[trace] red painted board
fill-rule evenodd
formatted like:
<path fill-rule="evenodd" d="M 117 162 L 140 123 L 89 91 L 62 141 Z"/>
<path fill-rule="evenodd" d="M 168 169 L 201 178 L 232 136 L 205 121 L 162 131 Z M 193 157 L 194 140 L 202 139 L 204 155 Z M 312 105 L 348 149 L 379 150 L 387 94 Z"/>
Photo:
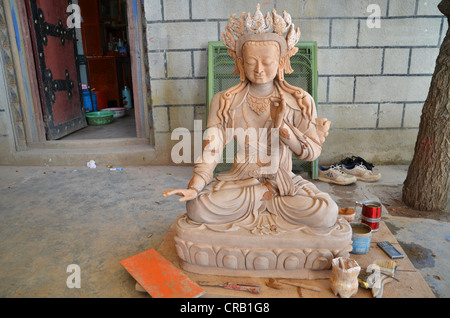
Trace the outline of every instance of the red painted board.
<path fill-rule="evenodd" d="M 122 265 L 145 290 L 154 298 L 194 298 L 199 297 L 204 294 L 204 290 L 167 260 L 154 249 L 151 249 L 121 261 Z"/>

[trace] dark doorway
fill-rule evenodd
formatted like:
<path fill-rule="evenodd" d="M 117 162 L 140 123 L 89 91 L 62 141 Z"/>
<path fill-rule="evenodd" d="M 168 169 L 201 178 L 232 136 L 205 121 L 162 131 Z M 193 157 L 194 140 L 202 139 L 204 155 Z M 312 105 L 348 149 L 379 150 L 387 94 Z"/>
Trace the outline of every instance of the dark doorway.
<path fill-rule="evenodd" d="M 115 138 L 136 138 L 136 122 L 132 99 L 133 91 L 129 40 L 127 0 L 78 0 L 82 15 L 81 28 L 77 33 L 81 79 L 83 86 L 83 98 L 86 112 L 109 110 L 116 111 L 116 116 L 112 124 L 101 126 L 90 126 L 69 136 L 65 139 L 92 139 Z"/>
<path fill-rule="evenodd" d="M 36 65 L 36 73 L 47 140 L 73 139 L 137 138 L 135 109 L 133 103 L 133 84 L 129 41 L 128 18 L 128 0 L 27 0 L 26 4 L 34 57 Z M 85 117 L 87 113 L 105 110 L 116 111 L 112 124 L 98 126 L 89 124 Z M 68 9 L 71 4 L 79 5 L 81 16 L 81 28 L 68 27 L 68 17 L 73 13 Z"/>

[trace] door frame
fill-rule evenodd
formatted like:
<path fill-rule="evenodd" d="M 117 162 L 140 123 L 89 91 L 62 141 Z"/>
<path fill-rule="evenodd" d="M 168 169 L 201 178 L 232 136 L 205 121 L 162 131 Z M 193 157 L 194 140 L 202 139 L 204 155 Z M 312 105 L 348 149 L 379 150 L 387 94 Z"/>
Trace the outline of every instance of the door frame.
<path fill-rule="evenodd" d="M 133 90 L 133 102 L 135 113 L 137 138 L 149 137 L 149 123 L 144 119 L 148 117 L 148 108 L 144 106 L 147 99 L 143 97 L 147 90 L 144 90 L 145 80 L 145 70 L 143 57 L 145 56 L 144 47 L 142 41 L 147 39 L 143 35 L 142 10 L 141 0 L 127 0 L 127 13 L 129 41 L 131 65 L 131 69 Z"/>
<path fill-rule="evenodd" d="M 20 53 L 15 62 L 20 65 L 20 71 L 15 72 L 17 77 L 22 79 L 23 87 L 19 91 L 22 102 L 22 110 L 24 113 L 26 136 L 26 143 L 29 144 L 47 142 L 38 82 L 36 72 L 36 68 L 32 43 L 27 14 L 26 5 L 23 0 L 5 0 L 5 14 L 11 14 L 12 25 L 7 28 L 14 28 L 15 40 L 10 38 L 11 46 L 16 45 Z M 131 68 L 133 92 L 133 101 L 136 123 L 136 138 L 141 139 L 147 139 L 152 143 L 150 124 L 147 119 L 149 111 L 146 102 L 148 99 L 148 88 L 146 83 L 145 64 L 145 55 L 143 42 L 145 39 L 143 27 L 143 23 L 142 0 L 127 0 L 127 10 Z"/>

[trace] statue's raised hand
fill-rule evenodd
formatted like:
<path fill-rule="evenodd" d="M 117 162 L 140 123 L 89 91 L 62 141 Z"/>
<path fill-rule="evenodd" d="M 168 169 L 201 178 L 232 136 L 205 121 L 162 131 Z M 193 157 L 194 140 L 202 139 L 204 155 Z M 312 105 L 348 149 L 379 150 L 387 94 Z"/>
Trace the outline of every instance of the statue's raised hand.
<path fill-rule="evenodd" d="M 286 111 L 286 103 L 284 99 L 284 98 L 275 97 L 271 97 L 270 99 L 272 103 L 271 104 L 270 113 L 274 124 L 274 128 L 280 128 L 282 125 Z"/>
<path fill-rule="evenodd" d="M 176 194 L 177 195 L 181 196 L 183 197 L 178 200 L 181 202 L 188 201 L 192 200 L 196 198 L 198 194 L 197 191 L 196 191 L 192 189 L 170 189 L 172 190 L 167 190 L 163 192 L 163 196 L 166 197 Z"/>

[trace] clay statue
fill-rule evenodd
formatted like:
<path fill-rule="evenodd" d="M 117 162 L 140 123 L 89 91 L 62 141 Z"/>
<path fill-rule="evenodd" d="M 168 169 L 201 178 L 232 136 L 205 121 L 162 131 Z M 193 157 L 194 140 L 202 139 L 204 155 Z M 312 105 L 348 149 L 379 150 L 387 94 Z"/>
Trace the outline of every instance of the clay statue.
<path fill-rule="evenodd" d="M 258 7 L 256 17 L 247 24 L 255 34 L 243 34 L 243 16 L 238 20 L 231 18 L 223 38 L 231 54 L 236 60 L 237 70 L 241 76 L 241 84 L 215 95 L 212 100 L 208 128 L 214 128 L 228 138 L 232 134 L 224 132 L 226 128 L 232 129 L 241 128 L 245 129 L 274 128 L 280 131 L 279 161 L 270 165 L 277 167 L 273 171 L 261 172 L 262 168 L 257 159 L 251 162 L 251 158 L 258 155 L 258 146 L 263 147 L 268 138 L 259 138 L 250 145 L 250 138 L 238 140 L 240 152 L 236 155 L 245 160 L 236 160 L 230 172 L 212 178 L 217 162 L 203 162 L 195 165 L 193 177 L 187 189 L 171 190 L 164 192 L 165 196 L 174 194 L 183 195 L 182 201 L 187 201 L 187 216 L 194 222 L 210 224 L 232 225 L 238 222 L 251 223 L 256 222 L 258 211 L 267 210 L 273 218 L 292 224 L 304 224 L 314 227 L 329 227 L 335 224 L 338 213 L 338 208 L 329 195 L 320 191 L 311 183 L 292 173 L 292 151 L 298 158 L 308 161 L 313 161 L 320 155 L 327 125 L 325 119 L 318 119 L 313 98 L 302 89 L 291 86 L 283 80 L 283 71 L 292 72 L 288 59 L 298 51 L 295 46 L 300 36 L 300 31 L 295 29 L 289 19 L 282 19 L 284 28 L 277 22 L 274 26 L 279 33 L 290 30 L 286 39 L 277 33 L 267 33 L 261 32 L 272 24 L 270 14 L 264 19 Z M 217 138 L 204 150 L 222 154 L 224 144 L 220 138 Z M 235 42 L 232 33 L 239 38 Z M 253 30 L 253 25 L 260 26 Z"/>
<path fill-rule="evenodd" d="M 284 73 L 292 73 L 290 59 L 299 50 L 295 46 L 300 37 L 300 30 L 294 26 L 288 13 L 283 10 L 283 17 L 274 10 L 264 16 L 258 4 L 255 16 L 243 13 L 238 19 L 234 14 L 229 20 L 222 38 L 230 54 L 235 60 L 235 74 L 241 76 L 239 84 L 212 97 L 208 122 L 208 138 L 203 149 L 203 156 L 195 162 L 193 176 L 187 189 L 176 189 L 164 191 L 163 196 L 180 195 L 180 201 L 186 201 L 186 214 L 178 223 L 178 237 L 177 250 L 180 257 L 186 261 L 211 266 L 240 268 L 240 255 L 223 261 L 225 265 L 217 263 L 216 251 L 208 252 L 195 260 L 181 241 L 195 242 L 195 238 L 188 238 L 193 229 L 205 231 L 213 237 L 222 233 L 238 232 L 247 234 L 244 230 L 253 234 L 274 234 L 307 231 L 312 237 L 298 239 L 292 238 L 292 244 L 308 244 L 316 235 L 334 237 L 337 230 L 345 232 L 344 236 L 327 246 L 336 252 L 345 249 L 349 242 L 348 224 L 338 224 L 338 207 L 328 194 L 320 191 L 315 185 L 292 172 L 292 154 L 305 161 L 312 161 L 319 157 L 331 123 L 323 118 L 318 118 L 313 98 L 305 90 L 290 85 L 284 79 Z M 231 171 L 214 176 L 215 169 L 225 146 L 233 140 L 239 145 Z M 238 234 L 235 238 L 224 236 L 219 245 L 227 246 L 233 240 L 243 241 Z M 326 255 L 324 263 L 318 269 L 331 267 L 331 259 L 337 255 Z M 270 260 L 254 265 L 261 269 L 270 268 Z M 301 264 L 293 267 L 298 268 L 304 265 L 304 260 L 297 258 Z M 288 32 L 286 38 L 281 34 Z M 248 245 L 250 249 L 258 246 Z"/>
<path fill-rule="evenodd" d="M 356 261 L 348 258 L 340 257 L 332 260 L 332 274 L 330 278 L 330 287 L 333 292 L 336 296 L 338 295 L 342 298 L 349 298 L 355 295 L 358 291 L 358 276 L 360 272 L 361 268 Z"/>

